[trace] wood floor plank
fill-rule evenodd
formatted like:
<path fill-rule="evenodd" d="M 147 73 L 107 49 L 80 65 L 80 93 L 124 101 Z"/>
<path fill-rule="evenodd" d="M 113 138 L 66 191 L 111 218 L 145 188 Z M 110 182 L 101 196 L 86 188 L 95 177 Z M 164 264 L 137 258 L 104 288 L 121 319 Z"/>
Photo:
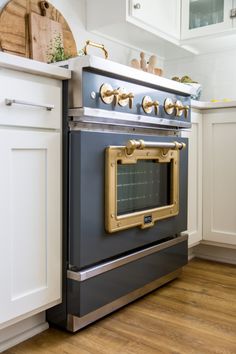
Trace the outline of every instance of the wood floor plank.
<path fill-rule="evenodd" d="M 97 322 L 74 335 L 52 328 L 17 346 L 8 350 L 3 354 L 145 354 L 236 354 L 236 266 L 203 260 L 194 259 L 185 267 L 181 277 L 158 289 L 150 294 Z"/>

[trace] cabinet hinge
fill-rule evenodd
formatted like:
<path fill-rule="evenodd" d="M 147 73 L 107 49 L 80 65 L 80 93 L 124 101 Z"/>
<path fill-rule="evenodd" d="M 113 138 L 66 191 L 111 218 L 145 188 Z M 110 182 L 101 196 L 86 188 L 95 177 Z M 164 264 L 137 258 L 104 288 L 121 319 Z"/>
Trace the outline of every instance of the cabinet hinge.
<path fill-rule="evenodd" d="M 232 8 L 234 9 L 231 9 L 230 14 L 231 19 L 232 18 L 236 17 L 236 8 Z"/>

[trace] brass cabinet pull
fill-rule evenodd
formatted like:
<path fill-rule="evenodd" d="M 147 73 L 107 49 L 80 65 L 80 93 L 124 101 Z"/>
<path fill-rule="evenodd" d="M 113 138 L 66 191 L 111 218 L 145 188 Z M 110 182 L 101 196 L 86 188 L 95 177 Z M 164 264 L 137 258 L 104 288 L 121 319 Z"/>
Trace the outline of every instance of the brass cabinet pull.
<path fill-rule="evenodd" d="M 106 50 L 104 45 L 102 44 L 96 43 L 90 40 L 87 40 L 86 43 L 85 47 L 83 49 L 84 54 L 87 55 L 87 48 L 88 46 L 92 46 L 100 49 L 104 52 L 105 58 L 106 59 L 108 59 L 108 51 Z"/>
<path fill-rule="evenodd" d="M 186 144 L 185 143 L 173 142 L 146 142 L 143 140 L 136 140 L 132 139 L 128 141 L 126 145 L 126 150 L 128 155 L 131 155 L 135 149 L 154 148 L 160 148 L 167 149 L 180 150 L 184 149 L 186 146 Z"/>
<path fill-rule="evenodd" d="M 48 111 L 52 111 L 55 107 L 54 105 L 50 104 L 40 104 L 32 102 L 15 99 L 11 99 L 7 98 L 5 100 L 5 104 L 8 106 L 12 106 L 14 104 L 28 106 L 43 108 L 44 108 Z"/>

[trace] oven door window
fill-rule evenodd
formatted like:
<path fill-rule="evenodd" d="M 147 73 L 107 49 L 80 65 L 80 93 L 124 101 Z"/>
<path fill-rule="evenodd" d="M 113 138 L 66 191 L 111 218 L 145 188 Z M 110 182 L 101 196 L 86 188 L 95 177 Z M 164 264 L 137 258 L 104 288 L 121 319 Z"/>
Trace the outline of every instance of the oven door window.
<path fill-rule="evenodd" d="M 105 200 L 105 227 L 107 232 L 111 233 L 137 226 L 143 228 L 151 227 L 159 220 L 172 217 L 179 213 L 179 149 L 173 144 L 174 148 L 166 148 L 157 147 L 136 149 L 129 153 L 126 146 L 115 147 L 113 146 L 106 148 L 106 166 L 105 189 L 106 193 Z"/>
<path fill-rule="evenodd" d="M 117 167 L 117 216 L 118 216 L 151 209 L 158 208 L 169 205 L 171 202 L 171 178 L 172 164 L 171 162 L 161 163 L 157 160 L 139 160 L 134 164 L 123 164 L 118 160 Z"/>

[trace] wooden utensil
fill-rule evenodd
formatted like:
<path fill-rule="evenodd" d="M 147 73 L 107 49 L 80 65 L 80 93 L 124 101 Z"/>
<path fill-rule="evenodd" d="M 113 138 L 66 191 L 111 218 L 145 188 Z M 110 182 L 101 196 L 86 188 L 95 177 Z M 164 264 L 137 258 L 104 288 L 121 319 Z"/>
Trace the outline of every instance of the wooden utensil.
<path fill-rule="evenodd" d="M 136 59 L 132 59 L 130 63 L 130 66 L 136 69 L 140 69 L 140 64 L 138 60 Z"/>
<path fill-rule="evenodd" d="M 154 68 L 156 67 L 157 63 L 157 57 L 154 55 L 152 55 L 149 60 L 148 67 L 147 66 L 147 71 L 150 73 L 154 73 Z"/>
<path fill-rule="evenodd" d="M 147 71 L 147 64 L 145 58 L 145 54 L 146 53 L 142 52 L 140 54 L 140 66 L 143 71 Z"/>
<path fill-rule="evenodd" d="M 163 70 L 160 68 L 154 68 L 154 74 L 159 76 L 163 76 Z"/>

